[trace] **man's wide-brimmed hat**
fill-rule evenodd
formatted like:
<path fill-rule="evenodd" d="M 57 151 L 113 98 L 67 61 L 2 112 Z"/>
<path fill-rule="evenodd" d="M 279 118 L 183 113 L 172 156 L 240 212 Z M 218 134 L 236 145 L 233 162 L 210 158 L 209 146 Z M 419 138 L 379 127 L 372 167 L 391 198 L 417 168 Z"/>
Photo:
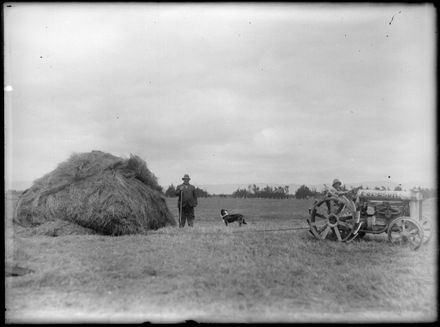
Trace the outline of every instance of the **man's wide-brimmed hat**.
<path fill-rule="evenodd" d="M 190 180 L 190 178 L 188 174 L 185 174 L 182 179 L 183 180 L 188 179 L 186 180 Z"/>

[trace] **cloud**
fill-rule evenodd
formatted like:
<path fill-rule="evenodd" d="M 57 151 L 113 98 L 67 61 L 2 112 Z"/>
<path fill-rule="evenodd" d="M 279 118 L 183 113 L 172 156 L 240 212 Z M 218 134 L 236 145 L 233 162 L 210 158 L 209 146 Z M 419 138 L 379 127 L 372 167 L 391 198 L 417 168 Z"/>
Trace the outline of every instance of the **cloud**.
<path fill-rule="evenodd" d="M 135 153 L 144 158 L 163 184 L 168 184 L 188 171 L 202 185 L 227 179 L 232 182 L 318 182 L 336 175 L 346 180 L 369 180 L 390 171 L 402 178 L 410 176 L 432 178 L 435 99 L 433 68 L 434 52 L 433 15 L 427 6 L 405 7 L 390 27 L 388 21 L 400 6 L 286 5 L 185 5 L 131 4 L 98 5 L 94 4 L 36 5 L 19 5 L 5 14 L 5 51 L 6 79 L 14 88 L 7 112 L 11 121 L 9 142 L 13 178 L 37 178 L 74 152 L 100 150 L 123 156 Z"/>

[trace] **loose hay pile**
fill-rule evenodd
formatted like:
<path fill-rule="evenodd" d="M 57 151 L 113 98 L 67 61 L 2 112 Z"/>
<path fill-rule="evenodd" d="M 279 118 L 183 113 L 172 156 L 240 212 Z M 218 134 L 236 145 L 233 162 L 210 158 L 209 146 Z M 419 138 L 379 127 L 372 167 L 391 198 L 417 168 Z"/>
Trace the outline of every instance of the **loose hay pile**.
<path fill-rule="evenodd" d="M 61 163 L 55 170 L 35 181 L 32 187 L 23 192 L 18 201 L 13 222 L 25 226 L 37 226 L 50 222 L 61 220 L 70 222 L 100 234 L 109 235 L 118 235 L 143 233 L 149 230 L 176 224 L 174 219 L 167 206 L 156 177 L 149 171 L 145 162 L 137 156 L 131 155 L 129 159 L 124 159 L 99 151 L 93 151 L 89 153 L 74 154 L 65 162 Z"/>

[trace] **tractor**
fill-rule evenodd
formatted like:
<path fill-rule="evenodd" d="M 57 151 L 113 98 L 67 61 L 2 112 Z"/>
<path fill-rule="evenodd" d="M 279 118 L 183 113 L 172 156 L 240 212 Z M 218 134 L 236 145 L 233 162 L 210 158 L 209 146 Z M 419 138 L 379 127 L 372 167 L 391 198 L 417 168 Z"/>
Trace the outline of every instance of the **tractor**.
<path fill-rule="evenodd" d="M 323 198 L 314 202 L 313 207 L 309 209 L 309 215 L 306 219 L 312 235 L 318 239 L 327 239 L 342 242 L 350 242 L 357 238 L 361 238 L 367 234 L 382 234 L 386 233 L 389 241 L 394 244 L 408 245 L 411 249 L 416 250 L 429 241 L 432 235 L 430 219 L 422 215 L 422 207 L 423 197 L 420 191 L 415 190 L 405 191 L 372 190 L 356 188 L 351 190 L 344 196 L 337 195 L 326 188 Z"/>

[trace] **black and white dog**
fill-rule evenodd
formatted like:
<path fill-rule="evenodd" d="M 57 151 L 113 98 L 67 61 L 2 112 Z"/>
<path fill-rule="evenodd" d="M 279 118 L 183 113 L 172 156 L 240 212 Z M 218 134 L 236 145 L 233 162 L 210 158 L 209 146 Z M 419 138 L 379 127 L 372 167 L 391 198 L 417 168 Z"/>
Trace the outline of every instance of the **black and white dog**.
<path fill-rule="evenodd" d="M 247 224 L 242 214 L 229 214 L 227 210 L 223 209 L 221 209 L 221 216 L 226 226 L 230 223 L 234 222 L 238 222 L 239 226 L 240 226 L 243 224 Z"/>

